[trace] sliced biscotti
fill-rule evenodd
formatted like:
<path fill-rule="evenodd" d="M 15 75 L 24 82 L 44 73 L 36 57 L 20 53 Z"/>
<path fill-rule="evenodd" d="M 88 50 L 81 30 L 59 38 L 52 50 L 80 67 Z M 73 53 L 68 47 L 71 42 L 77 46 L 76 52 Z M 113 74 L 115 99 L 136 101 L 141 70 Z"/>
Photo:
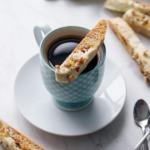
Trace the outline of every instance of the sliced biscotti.
<path fill-rule="evenodd" d="M 111 28 L 127 50 L 131 56 L 136 62 L 138 65 L 140 69 L 140 70 L 144 76 L 145 81 L 148 83 L 150 83 L 150 53 L 147 49 L 142 43 L 138 37 L 136 35 L 132 28 L 121 18 L 117 17 L 109 20 L 109 24 Z"/>
<path fill-rule="evenodd" d="M 132 27 L 134 31 L 138 32 L 148 37 L 150 37 L 150 16 L 148 16 L 144 14 L 133 9 L 128 10 L 123 16 L 123 19 Z"/>
<path fill-rule="evenodd" d="M 104 7 L 111 10 L 120 12 L 124 12 L 132 8 L 133 8 L 134 4 L 134 1 L 132 0 L 107 0 L 104 5 Z"/>
<path fill-rule="evenodd" d="M 134 2 L 134 4 L 133 8 L 138 11 L 150 16 L 150 4 L 141 2 Z"/>
<path fill-rule="evenodd" d="M 1 119 L 0 121 L 0 142 L 2 146 L 8 150 L 44 150 L 44 149 L 26 137 L 22 134 L 20 133 L 16 130 L 3 121 Z"/>
<path fill-rule="evenodd" d="M 141 2 L 136 2 L 133 0 L 106 0 L 105 5 L 104 3 L 104 7 L 110 10 L 121 12 L 123 13 L 130 9 L 134 8 L 136 10 L 145 14 L 150 15 L 150 4 L 145 3 Z"/>
<path fill-rule="evenodd" d="M 56 69 L 55 73 L 56 81 L 64 83 L 67 83 L 72 81 L 86 68 L 89 63 L 94 57 L 96 55 L 99 48 L 103 43 L 105 36 L 107 25 L 107 24 L 106 20 L 102 20 L 98 22 L 98 23 L 83 39 L 77 46 L 73 51 L 59 67 L 58 65 L 55 67 Z"/>

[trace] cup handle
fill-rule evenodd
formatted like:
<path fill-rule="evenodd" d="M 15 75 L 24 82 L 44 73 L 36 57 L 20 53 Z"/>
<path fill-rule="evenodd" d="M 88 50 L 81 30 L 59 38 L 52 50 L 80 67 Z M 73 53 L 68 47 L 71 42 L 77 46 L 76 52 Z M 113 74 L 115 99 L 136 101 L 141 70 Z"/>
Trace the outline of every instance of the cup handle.
<path fill-rule="evenodd" d="M 43 23 L 39 25 L 34 27 L 34 34 L 36 41 L 38 45 L 39 47 L 41 43 L 41 42 L 46 35 L 46 34 L 52 30 L 49 26 L 50 25 L 44 24 Z"/>

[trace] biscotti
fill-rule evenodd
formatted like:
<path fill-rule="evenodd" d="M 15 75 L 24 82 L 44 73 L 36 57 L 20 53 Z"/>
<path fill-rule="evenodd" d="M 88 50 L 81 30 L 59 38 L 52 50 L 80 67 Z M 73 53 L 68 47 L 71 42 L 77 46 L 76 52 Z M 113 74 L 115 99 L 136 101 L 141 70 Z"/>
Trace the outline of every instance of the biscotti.
<path fill-rule="evenodd" d="M 132 8 L 133 8 L 134 4 L 134 1 L 132 0 L 107 0 L 104 5 L 104 7 L 111 10 L 120 12 L 124 12 Z"/>
<path fill-rule="evenodd" d="M 104 7 L 110 10 L 121 12 L 123 13 L 130 9 L 134 8 L 134 9 L 147 15 L 150 15 L 150 4 L 145 3 L 141 2 L 136 2 L 132 0 L 107 0 L 104 5 Z"/>
<path fill-rule="evenodd" d="M 141 2 L 134 2 L 134 4 L 133 8 L 138 11 L 150 16 L 150 4 L 145 3 Z"/>
<path fill-rule="evenodd" d="M 0 121 L 0 142 L 2 146 L 8 150 L 44 150 L 44 149 L 26 137 L 22 134 L 20 133 L 16 130 L 3 121 L 1 119 Z"/>
<path fill-rule="evenodd" d="M 148 83 L 150 83 L 150 53 L 147 49 L 142 43 L 136 35 L 132 28 L 121 18 L 117 17 L 109 20 L 109 24 L 111 28 L 114 32 L 118 38 L 127 50 L 131 56 L 136 62 L 138 65 L 140 69 L 140 70 L 144 76 L 145 81 Z"/>
<path fill-rule="evenodd" d="M 150 17 L 144 14 L 133 9 L 128 10 L 123 16 L 123 19 L 132 27 L 134 31 L 138 32 L 148 37 L 150 37 Z"/>
<path fill-rule="evenodd" d="M 55 73 L 56 81 L 64 83 L 67 83 L 72 81 L 86 68 L 89 63 L 94 57 L 96 55 L 99 48 L 103 43 L 104 40 L 107 27 L 107 23 L 106 20 L 102 20 L 98 22 L 98 23 L 83 39 L 72 52 L 60 66 L 58 66 L 57 64 Z"/>

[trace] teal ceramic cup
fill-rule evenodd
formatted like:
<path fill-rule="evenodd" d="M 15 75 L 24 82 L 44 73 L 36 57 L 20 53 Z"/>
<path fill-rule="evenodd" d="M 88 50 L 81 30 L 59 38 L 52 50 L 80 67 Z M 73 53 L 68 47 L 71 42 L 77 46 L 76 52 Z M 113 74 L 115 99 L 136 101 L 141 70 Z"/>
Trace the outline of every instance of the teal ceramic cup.
<path fill-rule="evenodd" d="M 61 39 L 64 37 L 69 37 L 74 36 L 79 37 L 83 37 L 87 34 L 89 30 L 85 28 L 81 27 L 72 26 L 68 26 L 52 30 L 46 25 L 41 25 L 43 26 L 38 26 L 34 27 L 34 32 L 35 38 L 40 48 L 40 66 L 42 79 L 45 86 L 49 93 L 52 95 L 54 103 L 60 108 L 71 111 L 79 110 L 86 107 L 87 106 L 92 102 L 94 93 L 96 92 L 100 85 L 101 84 L 104 72 L 104 68 L 106 53 L 105 45 L 103 44 L 99 49 L 97 54 L 99 59 L 98 60 L 97 65 L 92 70 L 85 73 L 80 74 L 73 82 L 67 83 L 60 83 L 55 80 L 55 68 L 50 65 L 48 61 L 47 56 L 48 51 L 51 46 L 57 39 Z M 45 37 L 42 36 L 45 34 Z"/>

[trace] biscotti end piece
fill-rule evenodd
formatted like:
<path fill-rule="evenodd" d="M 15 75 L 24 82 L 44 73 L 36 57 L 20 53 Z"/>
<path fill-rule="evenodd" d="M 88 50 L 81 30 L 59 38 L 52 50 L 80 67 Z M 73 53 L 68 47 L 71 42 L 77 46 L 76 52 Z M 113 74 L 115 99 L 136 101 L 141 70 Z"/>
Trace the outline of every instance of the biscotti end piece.
<path fill-rule="evenodd" d="M 121 12 L 125 12 L 130 9 L 133 8 L 134 2 L 133 0 L 107 0 L 104 5 L 104 7 L 110 10 Z"/>
<path fill-rule="evenodd" d="M 150 4 L 141 2 L 134 2 L 134 4 L 133 8 L 138 11 L 150 16 Z"/>
<path fill-rule="evenodd" d="M 3 121 L 1 119 L 0 121 L 0 142 L 2 146 L 8 150 L 44 150 L 44 149 L 32 141 L 16 130 Z"/>
<path fill-rule="evenodd" d="M 150 53 L 137 36 L 131 27 L 121 18 L 117 17 L 109 20 L 109 24 L 111 28 L 114 32 L 118 38 L 124 46 L 131 56 L 136 62 L 138 65 L 141 72 L 144 76 L 145 81 L 150 84 Z"/>
<path fill-rule="evenodd" d="M 71 82 L 86 68 L 89 63 L 96 55 L 99 48 L 103 43 L 104 40 L 107 27 L 107 23 L 106 20 L 102 20 L 98 22 L 98 23 L 83 39 L 77 46 L 73 51 L 60 66 L 55 66 L 56 70 L 55 73 L 56 81 L 63 83 L 66 83 Z"/>
<path fill-rule="evenodd" d="M 123 16 L 123 19 L 132 27 L 134 31 L 138 32 L 148 37 L 150 37 L 150 16 L 144 14 L 133 9 L 128 10 Z"/>
<path fill-rule="evenodd" d="M 141 2 L 136 2 L 133 0 L 106 0 L 105 4 L 104 5 L 105 8 L 111 10 L 124 13 L 125 12 L 128 10 L 133 8 L 137 10 L 138 11 L 150 16 L 150 4 Z"/>

